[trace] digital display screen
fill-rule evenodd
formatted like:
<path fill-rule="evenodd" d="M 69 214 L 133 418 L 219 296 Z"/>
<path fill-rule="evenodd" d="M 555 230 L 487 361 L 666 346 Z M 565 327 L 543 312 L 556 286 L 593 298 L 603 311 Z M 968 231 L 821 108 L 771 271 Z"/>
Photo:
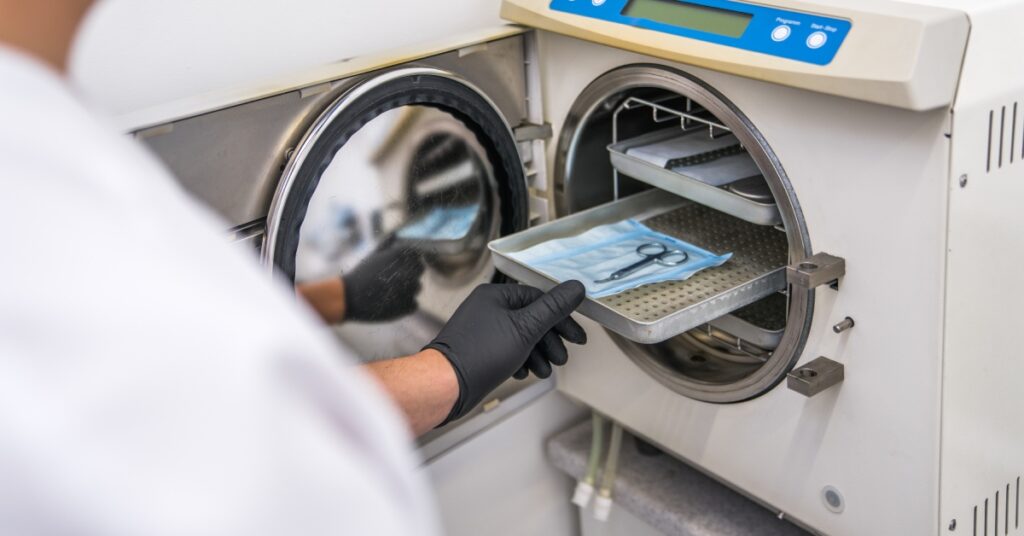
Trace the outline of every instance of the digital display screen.
<path fill-rule="evenodd" d="M 668 24 L 684 28 L 731 37 L 740 37 L 744 32 L 753 18 L 752 14 L 701 5 L 675 0 L 631 0 L 623 10 L 622 15 Z"/>

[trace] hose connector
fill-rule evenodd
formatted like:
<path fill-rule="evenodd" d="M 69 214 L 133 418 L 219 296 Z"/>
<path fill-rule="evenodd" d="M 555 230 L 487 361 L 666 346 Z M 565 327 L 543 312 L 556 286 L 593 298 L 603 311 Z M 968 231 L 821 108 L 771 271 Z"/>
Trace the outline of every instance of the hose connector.
<path fill-rule="evenodd" d="M 593 515 L 596 520 L 600 522 L 605 522 L 609 519 L 613 501 L 610 495 L 597 494 L 598 495 L 595 501 L 595 505 Z"/>
<path fill-rule="evenodd" d="M 593 496 L 595 490 L 592 484 L 585 481 L 579 481 L 575 489 L 572 499 L 572 503 L 582 509 L 588 506 Z"/>

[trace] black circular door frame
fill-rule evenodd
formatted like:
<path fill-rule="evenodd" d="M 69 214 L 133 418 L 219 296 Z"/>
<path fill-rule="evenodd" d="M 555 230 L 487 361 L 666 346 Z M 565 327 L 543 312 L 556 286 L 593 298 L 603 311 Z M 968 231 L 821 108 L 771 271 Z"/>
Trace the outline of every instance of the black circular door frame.
<path fill-rule="evenodd" d="M 526 228 L 528 221 L 528 196 L 523 165 L 511 129 L 494 103 L 468 81 L 450 72 L 428 68 L 405 68 L 378 75 L 353 87 L 327 107 L 301 141 L 285 169 L 271 204 L 263 248 L 263 260 L 271 270 L 293 281 L 300 230 L 309 204 L 324 172 L 342 146 L 360 129 L 379 115 L 399 107 L 414 105 L 434 107 L 451 114 L 472 131 L 490 159 L 497 183 L 501 221 L 500 233 L 504 236 Z"/>

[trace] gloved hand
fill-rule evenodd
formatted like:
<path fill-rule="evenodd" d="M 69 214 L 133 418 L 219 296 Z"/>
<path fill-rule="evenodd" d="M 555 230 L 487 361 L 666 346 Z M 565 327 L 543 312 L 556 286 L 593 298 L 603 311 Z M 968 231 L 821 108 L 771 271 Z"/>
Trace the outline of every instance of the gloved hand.
<path fill-rule="evenodd" d="M 579 281 L 567 281 L 544 293 L 533 287 L 511 284 L 491 284 L 478 286 L 459 307 L 437 337 L 427 346 L 444 354 L 455 370 L 460 390 L 459 397 L 445 423 L 465 415 L 491 391 L 510 377 L 525 378 L 530 371 L 543 379 L 551 375 L 553 365 L 564 365 L 569 357 L 562 338 L 577 344 L 586 343 L 586 332 L 569 316 L 584 300 L 585 288 Z"/>
<path fill-rule="evenodd" d="M 344 290 L 345 311 L 344 321 L 379 322 L 393 320 L 414 312 L 417 308 L 417 297 L 421 289 L 420 279 L 424 271 L 424 263 L 419 253 L 413 249 L 397 246 L 392 244 L 374 252 L 348 273 L 342 275 Z"/>

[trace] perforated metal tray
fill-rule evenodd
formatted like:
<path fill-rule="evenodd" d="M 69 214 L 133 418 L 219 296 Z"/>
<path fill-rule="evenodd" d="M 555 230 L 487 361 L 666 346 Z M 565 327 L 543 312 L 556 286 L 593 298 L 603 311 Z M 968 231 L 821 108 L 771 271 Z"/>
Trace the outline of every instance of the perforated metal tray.
<path fill-rule="evenodd" d="M 722 266 L 701 271 L 687 280 L 655 283 L 596 300 L 588 297 L 580 307 L 579 312 L 624 337 L 643 344 L 657 343 L 694 328 L 785 288 L 786 284 L 787 240 L 784 233 L 774 228 L 752 224 L 660 190 L 651 190 L 584 211 L 493 241 L 489 244 L 497 269 L 514 279 L 546 290 L 558 283 L 508 256 L 548 240 L 577 235 L 593 227 L 632 218 L 642 221 L 652 228 L 716 253 L 733 252 L 733 257 Z"/>
<path fill-rule="evenodd" d="M 620 142 L 608 147 L 611 163 L 619 172 L 656 187 L 696 201 L 752 223 L 763 225 L 776 225 L 783 222 L 777 205 L 761 203 L 736 194 L 723 187 L 714 186 L 676 171 L 658 166 L 626 153 L 632 148 L 647 145 L 680 135 L 704 135 L 699 133 L 682 133 L 677 129 L 668 129 L 647 134 Z M 748 178 L 737 176 L 736 180 Z"/>

